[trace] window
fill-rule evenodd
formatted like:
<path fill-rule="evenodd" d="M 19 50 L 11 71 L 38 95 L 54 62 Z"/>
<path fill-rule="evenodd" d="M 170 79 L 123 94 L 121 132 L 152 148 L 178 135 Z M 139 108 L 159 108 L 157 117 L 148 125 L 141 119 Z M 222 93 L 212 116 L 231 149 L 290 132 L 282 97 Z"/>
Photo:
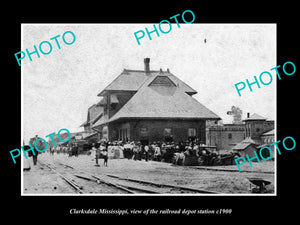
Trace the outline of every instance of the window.
<path fill-rule="evenodd" d="M 148 136 L 148 129 L 146 127 L 142 127 L 141 129 L 140 127 L 140 136 L 144 136 L 142 137 Z"/>
<path fill-rule="evenodd" d="M 172 80 L 166 76 L 158 76 L 148 85 L 151 86 L 167 86 L 172 87 L 172 86 L 176 87 L 176 86 Z"/>
<path fill-rule="evenodd" d="M 232 133 L 228 133 L 228 139 L 232 139 Z"/>
<path fill-rule="evenodd" d="M 251 135 L 251 127 L 249 123 L 247 124 L 248 130 L 248 134 L 245 136 L 250 137 Z"/>
<path fill-rule="evenodd" d="M 172 129 L 170 128 L 165 128 L 164 131 L 164 136 L 171 136 L 172 134 Z"/>
<path fill-rule="evenodd" d="M 127 141 L 129 137 L 129 129 L 127 128 L 122 128 L 120 129 L 119 130 L 119 140 Z"/>
<path fill-rule="evenodd" d="M 119 129 L 119 140 L 122 140 L 122 131 L 123 130 Z"/>
<path fill-rule="evenodd" d="M 196 128 L 188 128 L 188 137 L 195 137 L 196 135 Z"/>
<path fill-rule="evenodd" d="M 172 142 L 173 140 L 172 129 L 170 128 L 165 128 L 164 131 L 164 141 L 167 142 Z"/>

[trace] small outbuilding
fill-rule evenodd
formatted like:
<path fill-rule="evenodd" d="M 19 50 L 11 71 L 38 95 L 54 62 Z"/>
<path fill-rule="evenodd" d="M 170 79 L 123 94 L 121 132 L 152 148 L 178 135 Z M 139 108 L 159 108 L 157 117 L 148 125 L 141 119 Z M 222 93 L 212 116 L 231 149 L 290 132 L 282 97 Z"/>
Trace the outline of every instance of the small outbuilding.
<path fill-rule="evenodd" d="M 257 146 L 251 139 L 247 138 L 233 147 L 232 150 L 238 152 L 241 157 L 246 157 L 246 153 L 250 159 L 251 158 L 255 157 L 255 155 L 254 151 L 257 151 Z M 257 162 L 257 159 L 253 159 L 252 162 Z"/>

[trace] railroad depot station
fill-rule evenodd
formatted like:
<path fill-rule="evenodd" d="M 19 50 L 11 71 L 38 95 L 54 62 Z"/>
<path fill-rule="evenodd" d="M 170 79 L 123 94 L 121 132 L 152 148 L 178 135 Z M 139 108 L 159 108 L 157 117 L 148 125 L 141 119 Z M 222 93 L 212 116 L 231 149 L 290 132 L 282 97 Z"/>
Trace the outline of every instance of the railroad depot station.
<path fill-rule="evenodd" d="M 97 133 L 98 140 L 104 139 L 110 141 L 139 141 L 143 143 L 147 143 L 155 141 L 164 141 L 168 142 L 177 141 L 185 141 L 191 138 L 198 138 L 202 144 L 206 144 L 205 125 L 207 120 L 221 120 L 218 116 L 192 97 L 197 92 L 174 75 L 169 70 L 165 71 L 159 70 L 150 70 L 150 59 L 146 58 L 144 61 L 145 70 L 134 70 L 124 69 L 122 73 L 97 95 L 102 98 L 97 104 L 92 105 L 88 110 L 87 117 L 87 121 L 82 125 L 85 131 Z"/>
<path fill-rule="evenodd" d="M 234 107 L 231 112 L 234 118 L 232 124 L 226 124 L 218 123 L 222 119 L 216 114 L 192 97 L 198 92 L 192 88 L 181 80 L 167 69 L 167 71 L 159 70 L 150 70 L 150 58 L 144 58 L 144 70 L 135 70 L 125 69 L 105 88 L 98 95 L 100 98 L 99 102 L 94 104 L 87 109 L 87 120 L 81 125 L 85 131 L 73 134 L 73 139 L 79 139 L 91 142 L 110 141 L 108 142 L 121 141 L 125 142 L 130 141 L 140 142 L 147 145 L 154 142 L 184 142 L 188 140 L 197 140 L 198 144 L 214 147 L 216 151 L 223 150 L 232 150 L 243 151 L 251 144 L 258 146 L 265 145 L 274 141 L 274 121 L 263 117 L 255 113 L 251 115 L 247 112 L 247 117 L 244 121 L 241 118 L 242 111 Z"/>

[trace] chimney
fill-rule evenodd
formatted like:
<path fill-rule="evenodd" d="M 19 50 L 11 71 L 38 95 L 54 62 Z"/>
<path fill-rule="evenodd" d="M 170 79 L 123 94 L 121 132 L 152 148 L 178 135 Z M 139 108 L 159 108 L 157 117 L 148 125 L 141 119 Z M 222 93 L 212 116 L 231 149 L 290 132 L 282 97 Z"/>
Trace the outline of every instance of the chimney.
<path fill-rule="evenodd" d="M 250 118 L 250 113 L 248 111 L 247 116 L 247 118 Z"/>
<path fill-rule="evenodd" d="M 144 67 L 145 73 L 149 73 L 150 71 L 150 63 L 149 65 L 150 61 L 150 58 L 144 58 Z"/>

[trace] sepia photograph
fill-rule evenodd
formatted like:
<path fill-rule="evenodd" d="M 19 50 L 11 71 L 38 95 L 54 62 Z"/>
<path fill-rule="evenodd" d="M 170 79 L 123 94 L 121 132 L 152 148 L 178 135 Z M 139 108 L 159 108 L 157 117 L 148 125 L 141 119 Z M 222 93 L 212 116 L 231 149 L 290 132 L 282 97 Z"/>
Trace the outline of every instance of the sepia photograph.
<path fill-rule="evenodd" d="M 188 23 L 178 19 L 179 25 L 173 21 L 155 26 L 150 23 L 47 24 L 21 23 L 21 51 L 16 56 L 16 66 L 21 65 L 21 187 L 21 196 L 85 196 L 89 195 L 128 196 L 134 195 L 147 196 L 277 196 L 277 152 L 274 144 L 277 140 L 276 124 L 277 82 L 276 70 L 277 62 L 277 23 L 212 23 L 208 24 Z M 286 64 L 286 71 L 290 72 L 293 66 Z M 137 40 L 137 32 L 144 35 Z M 190 20 L 186 12 L 186 21 Z"/>

